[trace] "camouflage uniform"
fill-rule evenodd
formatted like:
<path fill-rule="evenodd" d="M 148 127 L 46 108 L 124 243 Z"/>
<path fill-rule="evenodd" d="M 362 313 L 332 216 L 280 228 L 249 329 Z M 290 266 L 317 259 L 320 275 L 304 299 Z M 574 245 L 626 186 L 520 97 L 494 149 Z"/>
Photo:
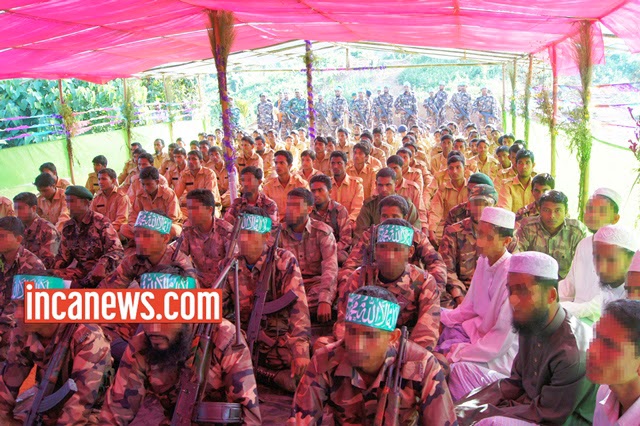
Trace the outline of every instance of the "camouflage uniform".
<path fill-rule="evenodd" d="M 435 95 L 435 106 L 437 110 L 437 124 L 438 126 L 443 123 L 444 119 L 443 109 L 447 103 L 448 95 L 444 90 L 439 90 Z"/>
<path fill-rule="evenodd" d="M 355 100 L 353 104 L 354 116 L 354 124 L 360 124 L 364 128 L 369 128 L 371 120 L 371 102 L 366 97 L 362 99 L 359 98 Z"/>
<path fill-rule="evenodd" d="M 349 426 L 374 424 L 378 403 L 389 366 L 395 363 L 398 347 L 390 346 L 381 370 L 372 385 L 366 384 L 361 375 L 348 361 L 344 341 L 340 340 L 332 345 L 322 348 L 315 353 L 298 387 L 293 403 L 292 416 L 289 420 L 289 425 L 321 425 L 325 407 L 336 424 Z M 454 408 L 444 374 L 438 362 L 432 354 L 411 341 L 407 341 L 400 382 L 400 403 L 398 423 L 404 426 L 414 426 L 420 424 L 429 424 L 443 426 L 452 426 L 457 425 Z"/>
<path fill-rule="evenodd" d="M 350 220 L 349 215 L 345 207 L 333 200 L 330 200 L 324 212 L 319 212 L 315 206 L 310 215 L 310 218 L 323 222 L 331 227 L 337 246 L 337 255 L 338 263 L 342 264 L 347 258 L 353 242 L 353 229 L 354 223 Z"/>
<path fill-rule="evenodd" d="M 587 236 L 588 231 L 585 225 L 581 222 L 575 219 L 566 218 L 560 229 L 553 237 L 543 226 L 539 216 L 535 216 L 523 220 L 520 227 L 516 233 L 517 247 L 517 252 L 532 251 L 544 252 L 558 261 L 559 269 L 559 278 L 564 279 L 569 271 L 578 243 Z"/>
<path fill-rule="evenodd" d="M 240 129 L 241 125 L 240 124 L 241 113 L 239 108 L 237 107 L 231 106 L 229 109 L 229 116 L 231 123 L 232 130 L 235 130 Z"/>
<path fill-rule="evenodd" d="M 331 101 L 330 106 L 330 122 L 333 128 L 335 128 L 343 126 L 345 116 L 348 112 L 348 103 L 346 99 L 341 95 L 336 97 Z"/>
<path fill-rule="evenodd" d="M 69 425 L 95 424 L 95 420 L 104 399 L 104 394 L 110 383 L 112 360 L 109 344 L 100 327 L 94 324 L 78 324 L 69 345 L 69 355 L 63 363 L 58 381 L 58 385 L 70 379 L 74 380 L 78 389 L 64 404 L 61 408 L 48 412 L 44 417 L 44 424 Z M 8 358 L 0 376 L 0 411 L 11 414 L 22 421 L 26 420 L 27 413 L 31 407 L 32 399 L 16 403 L 20 388 L 30 374 L 32 368 L 36 366 L 36 383 L 41 381 L 55 347 L 60 344 L 61 333 L 57 333 L 55 338 L 45 347 L 38 333 L 26 333 L 19 327 L 12 332 Z"/>
<path fill-rule="evenodd" d="M 394 105 L 396 112 L 401 114 L 401 124 L 407 126 L 411 126 L 416 123 L 417 116 L 418 110 L 417 105 L 417 101 L 414 95 L 410 92 L 405 92 L 396 98 Z"/>
<path fill-rule="evenodd" d="M 478 258 L 476 247 L 476 230 L 477 226 L 473 223 L 470 217 L 446 227 L 438 250 L 447 267 L 447 286 L 450 293 L 452 287 L 457 287 L 461 290 L 463 295 L 467 292 L 476 267 L 477 258 Z"/>
<path fill-rule="evenodd" d="M 374 97 L 372 101 L 371 102 L 371 112 L 373 120 L 373 123 L 374 127 L 381 123 L 382 112 L 381 99 L 382 94 L 378 95 L 379 96 Z"/>
<path fill-rule="evenodd" d="M 41 196 L 37 196 L 37 212 L 43 219 L 47 220 L 53 224 L 60 233 L 65 222 L 70 219 L 70 216 L 66 201 L 64 190 L 58 188 L 55 193 L 52 200 L 50 201 Z"/>
<path fill-rule="evenodd" d="M 497 119 L 495 114 L 497 110 L 497 104 L 495 98 L 491 95 L 484 95 L 479 97 L 475 100 L 473 104 L 473 108 L 480 113 L 483 117 L 485 124 L 490 124 L 490 119 Z"/>
<path fill-rule="evenodd" d="M 264 336 L 259 337 L 257 344 L 260 352 L 260 363 L 273 370 L 281 370 L 289 368 L 293 359 L 300 358 L 309 359 L 310 323 L 310 318 L 306 295 L 302 278 L 297 260 L 291 252 L 283 249 L 277 249 L 275 260 L 275 277 L 273 281 L 277 294 L 273 295 L 268 288 L 266 301 L 277 299 L 292 289 L 298 299 L 289 307 L 268 317 L 265 325 L 262 329 L 267 338 L 274 342 L 267 342 Z M 254 298 L 258 279 L 266 258 L 266 251 L 252 268 L 248 269 L 245 257 L 239 257 L 239 297 L 241 309 L 240 315 L 242 327 L 246 330 L 254 305 Z M 225 316 L 232 314 L 234 309 L 235 291 L 233 277 L 229 277 L 223 291 L 223 300 Z"/>
<path fill-rule="evenodd" d="M 58 253 L 60 245 L 60 234 L 52 224 L 38 216 L 34 220 L 29 227 L 25 229 L 22 245 L 28 250 L 37 256 L 47 268 L 52 268 L 54 263 L 55 257 Z"/>
<path fill-rule="evenodd" d="M 386 125 L 390 125 L 393 124 L 393 113 L 392 108 L 394 104 L 393 96 L 388 93 L 382 93 L 378 98 L 381 111 L 380 122 Z"/>
<path fill-rule="evenodd" d="M 516 221 L 518 222 L 525 218 L 534 216 L 538 216 L 540 213 L 539 208 L 537 202 L 533 202 L 519 209 L 516 214 Z"/>
<path fill-rule="evenodd" d="M 327 103 L 323 100 L 319 100 L 314 103 L 314 108 L 316 112 L 316 119 L 315 123 L 317 135 L 331 135 L 330 119 L 329 115 L 328 107 Z"/>
<path fill-rule="evenodd" d="M 116 230 L 119 231 L 121 226 L 128 223 L 129 212 L 131 208 L 131 201 L 125 192 L 119 188 L 114 188 L 108 197 L 102 190 L 98 190 L 91 203 L 91 210 L 95 212 L 103 215 L 109 219 Z"/>
<path fill-rule="evenodd" d="M 436 100 L 435 96 L 431 96 L 427 98 L 426 98 L 423 103 L 423 107 L 425 108 L 427 115 L 427 117 L 433 119 L 435 124 L 437 122 L 438 114 L 438 110 L 436 106 Z"/>
<path fill-rule="evenodd" d="M 0 218 L 8 216 L 15 216 L 15 213 L 13 208 L 13 204 L 12 200 L 6 197 L 2 196 L 0 196 Z"/>
<path fill-rule="evenodd" d="M 378 195 L 375 195 L 364 202 L 356 221 L 356 227 L 354 233 L 354 242 L 357 242 L 361 237 L 364 231 L 372 225 L 380 224 L 380 219 L 379 204 L 382 198 Z M 406 219 L 412 226 L 418 229 L 422 228 L 418 210 L 411 200 L 407 199 L 407 202 L 409 206 L 409 212 Z"/>
<path fill-rule="evenodd" d="M 457 205 L 451 209 L 447 215 L 444 225 L 446 230 L 446 226 L 452 225 L 465 219 L 470 217 L 469 203 L 466 201 Z"/>
<path fill-rule="evenodd" d="M 271 101 L 267 100 L 259 102 L 256 107 L 257 123 L 258 128 L 263 131 L 267 131 L 273 128 L 274 122 L 273 113 L 274 107 Z"/>
<path fill-rule="evenodd" d="M 289 113 L 292 124 L 294 130 L 299 128 L 306 127 L 307 123 L 306 113 L 307 115 L 306 106 L 306 100 L 300 97 L 295 97 L 290 100 L 287 106 L 287 112 Z"/>
<path fill-rule="evenodd" d="M 88 279 L 86 285 L 92 287 L 98 283 L 91 284 L 89 280 L 94 269 L 99 265 L 103 266 L 107 274 L 111 273 L 124 256 L 124 250 L 117 233 L 109 220 L 104 216 L 89 210 L 79 223 L 74 218 L 66 222 L 62 230 L 60 250 L 55 259 L 54 266 L 56 275 L 68 280 L 77 280 Z M 77 263 L 76 268 L 67 268 L 75 259 Z"/>
<path fill-rule="evenodd" d="M 471 97 L 466 91 L 464 92 L 458 91 L 452 95 L 450 103 L 454 110 L 454 120 L 460 123 L 467 123 L 471 121 L 470 118 L 472 103 Z"/>
<path fill-rule="evenodd" d="M 169 425 L 177 401 L 181 369 L 178 365 L 166 368 L 150 364 L 146 355 L 146 349 L 148 344 L 146 335 L 142 332 L 133 337 L 122 359 L 113 385 L 107 393 L 99 424 L 104 425 L 127 425 L 133 421 L 141 424 L 158 425 Z M 242 405 L 243 417 L 243 425 L 261 425 L 261 418 L 250 352 L 244 340 L 241 350 L 234 348 L 235 340 L 235 326 L 227 320 L 223 320 L 220 324 L 216 325 L 211 336 L 212 348 L 211 362 L 205 374 L 207 379 L 204 389 L 203 401 L 235 402 Z M 197 344 L 194 339 L 189 355 L 184 362 L 184 368 L 191 368 L 196 354 Z"/>
<path fill-rule="evenodd" d="M 316 312 L 319 303 L 323 302 L 332 305 L 336 295 L 338 265 L 337 258 L 337 244 L 331 227 L 321 221 L 309 218 L 302 233 L 302 238 L 300 242 L 288 226 L 283 227 L 280 240 L 280 246 L 293 254 L 298 261 L 307 297 L 307 303 L 311 312 Z"/>
<path fill-rule="evenodd" d="M 411 330 L 410 340 L 430 351 L 436 346 L 439 336 L 440 312 L 440 294 L 435 279 L 430 274 L 414 265 L 406 264 L 404 273 L 397 279 L 390 283 L 384 283 L 376 276 L 376 284 L 392 292 L 397 299 L 401 307 L 397 327 L 406 326 Z M 344 338 L 345 326 L 344 321 L 348 298 L 349 294 L 361 287 L 360 276 L 363 268 L 358 268 L 349 278 L 344 289 L 340 289 L 338 303 L 338 318 L 334 327 L 334 335 L 338 340 Z"/>
<path fill-rule="evenodd" d="M 91 172 L 88 176 L 88 178 L 85 184 L 85 188 L 89 190 L 92 194 L 94 194 L 99 190 L 99 186 L 97 173 L 93 172 Z"/>
<path fill-rule="evenodd" d="M 264 193 L 260 192 L 257 199 L 255 206 L 263 209 L 268 214 L 271 219 L 273 224 L 277 224 L 279 221 L 278 208 L 275 202 L 271 198 L 267 197 Z M 235 224 L 235 221 L 238 216 L 243 210 L 245 205 L 246 199 L 242 197 L 237 197 L 226 212 L 224 218 L 225 221 L 233 225 Z"/>

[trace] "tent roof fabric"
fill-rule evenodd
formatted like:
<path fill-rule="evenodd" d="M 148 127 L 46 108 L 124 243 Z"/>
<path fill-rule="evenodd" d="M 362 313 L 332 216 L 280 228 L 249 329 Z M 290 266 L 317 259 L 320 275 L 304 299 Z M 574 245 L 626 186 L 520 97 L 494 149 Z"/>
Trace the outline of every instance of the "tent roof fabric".
<path fill-rule="evenodd" d="M 518 53 L 545 53 L 550 46 L 557 45 L 559 61 L 566 60 L 567 45 L 578 29 L 577 23 L 586 19 L 602 23 L 614 34 L 623 39 L 631 51 L 640 52 L 640 28 L 635 20 L 640 14 L 640 0 L 390 0 L 228 0 L 224 1 L 206 0 L 5 0 L 0 11 L 0 26 L 3 36 L 0 40 L 0 78 L 77 78 L 100 83 L 138 73 L 164 64 L 200 60 L 212 57 L 206 32 L 206 9 L 228 10 L 235 12 L 237 35 L 232 52 L 255 49 L 295 40 L 308 39 L 323 42 L 380 42 L 423 47 Z M 602 49 L 601 30 L 596 26 L 596 48 Z"/>

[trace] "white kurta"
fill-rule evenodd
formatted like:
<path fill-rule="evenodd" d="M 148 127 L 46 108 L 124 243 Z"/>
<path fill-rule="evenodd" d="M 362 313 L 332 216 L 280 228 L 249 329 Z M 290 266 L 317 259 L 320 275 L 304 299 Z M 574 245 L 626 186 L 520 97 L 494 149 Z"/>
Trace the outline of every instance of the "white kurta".
<path fill-rule="evenodd" d="M 489 266 L 488 259 L 484 256 L 480 256 L 471 282 L 470 289 L 460 306 L 453 310 L 441 310 L 441 321 L 445 326 L 452 327 L 460 324 L 470 339 L 470 343 L 464 343 L 458 344 L 453 347 L 449 357 L 453 362 L 467 362 L 484 363 L 492 370 L 509 375 L 513 360 L 518 350 L 518 339 L 511 327 L 512 312 L 508 299 L 508 292 L 506 284 L 508 270 L 511 254 L 505 250 L 504 254 L 494 265 Z"/>
<path fill-rule="evenodd" d="M 602 302 L 602 309 L 608 303 L 613 301 L 622 299 L 626 299 L 627 297 L 626 283 L 625 283 L 615 288 L 613 288 L 607 285 L 601 286 Z"/>
<path fill-rule="evenodd" d="M 620 403 L 607 385 L 601 385 L 598 390 L 596 399 L 596 403 L 593 421 L 593 426 L 635 426 L 639 424 L 640 412 L 640 399 L 636 400 L 632 406 L 621 416 L 619 415 L 620 411 Z"/>
<path fill-rule="evenodd" d="M 599 319 L 603 302 L 599 279 L 595 267 L 593 259 L 593 237 L 592 235 L 583 239 L 577 246 L 570 270 L 565 279 L 559 282 L 559 292 L 561 304 L 569 313 L 576 317 L 594 322 Z"/>

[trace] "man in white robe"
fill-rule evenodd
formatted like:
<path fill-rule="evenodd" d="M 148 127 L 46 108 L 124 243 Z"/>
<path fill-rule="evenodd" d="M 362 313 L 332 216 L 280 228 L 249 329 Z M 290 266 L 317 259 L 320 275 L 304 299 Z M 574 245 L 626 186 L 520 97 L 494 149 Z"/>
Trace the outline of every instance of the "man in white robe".
<path fill-rule="evenodd" d="M 634 230 L 617 225 L 608 225 L 599 229 L 593 238 L 594 263 L 599 280 L 602 297 L 602 308 L 612 301 L 627 298 L 626 280 L 628 271 L 635 253 L 638 248 L 638 243 Z"/>

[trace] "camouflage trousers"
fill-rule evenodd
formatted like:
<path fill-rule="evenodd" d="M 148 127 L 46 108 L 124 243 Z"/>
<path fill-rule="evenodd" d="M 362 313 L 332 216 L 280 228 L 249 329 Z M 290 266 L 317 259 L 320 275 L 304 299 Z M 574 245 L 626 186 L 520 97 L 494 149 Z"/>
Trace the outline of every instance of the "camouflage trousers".
<path fill-rule="evenodd" d="M 287 335 L 283 334 L 274 339 L 261 331 L 258 338 L 259 349 L 258 365 L 263 366 L 271 370 L 283 370 L 291 368 L 291 364 L 293 359 L 292 353 L 286 343 Z"/>
<path fill-rule="evenodd" d="M 38 390 L 37 386 L 34 386 L 21 393 L 16 400 L 16 404 L 13 411 L 15 419 L 20 421 L 25 422 L 30 412 L 33 400 Z M 42 421 L 42 425 L 47 426 L 52 426 L 58 424 L 57 419 L 60 413 L 60 410 L 55 413 L 50 413 L 50 415 L 44 414 Z M 90 414 L 83 424 L 89 426 L 98 425 L 98 419 L 100 412 L 100 408 L 93 408 Z"/>

